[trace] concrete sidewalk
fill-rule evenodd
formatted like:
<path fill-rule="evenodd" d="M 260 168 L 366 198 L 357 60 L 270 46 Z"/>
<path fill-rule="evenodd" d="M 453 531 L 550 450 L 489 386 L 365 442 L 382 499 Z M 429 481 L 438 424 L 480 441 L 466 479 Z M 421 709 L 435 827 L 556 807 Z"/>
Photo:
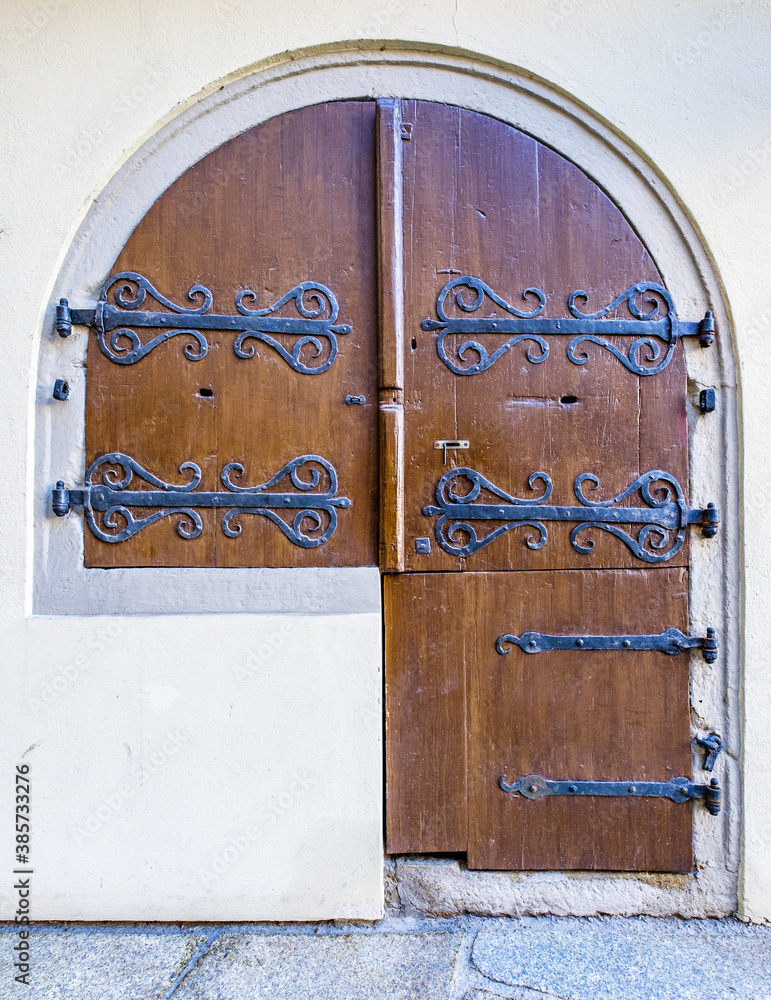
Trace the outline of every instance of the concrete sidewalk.
<path fill-rule="evenodd" d="M 391 917 L 375 925 L 248 925 L 195 927 L 82 925 L 33 927 L 30 942 L 30 988 L 13 982 L 12 947 L 18 940 L 11 926 L 1 926 L 0 997 L 44 1000 L 256 1000 L 490 1000 L 495 997 L 551 1000 L 771 1000 L 771 927 L 748 926 L 734 920 L 530 917 L 511 919 L 465 917 L 450 919 Z"/>

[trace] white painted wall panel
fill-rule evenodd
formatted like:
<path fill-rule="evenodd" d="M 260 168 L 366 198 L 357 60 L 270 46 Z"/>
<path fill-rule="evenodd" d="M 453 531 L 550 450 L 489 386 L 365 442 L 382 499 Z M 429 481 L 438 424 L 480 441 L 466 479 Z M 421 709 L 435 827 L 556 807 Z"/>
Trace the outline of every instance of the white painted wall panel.
<path fill-rule="evenodd" d="M 41 920 L 280 920 L 379 917 L 382 909 L 380 616 L 376 614 L 307 617 L 231 615 L 145 618 L 33 618 L 25 627 L 27 656 L 3 705 L 14 721 L 3 724 L 2 757 L 9 788 L 15 761 L 30 764 L 32 811 L 32 915 Z M 11 882 L 2 882 L 0 919 L 13 919 Z M 7 806 L 4 802 L 2 834 L 9 866 L 12 836 Z"/>

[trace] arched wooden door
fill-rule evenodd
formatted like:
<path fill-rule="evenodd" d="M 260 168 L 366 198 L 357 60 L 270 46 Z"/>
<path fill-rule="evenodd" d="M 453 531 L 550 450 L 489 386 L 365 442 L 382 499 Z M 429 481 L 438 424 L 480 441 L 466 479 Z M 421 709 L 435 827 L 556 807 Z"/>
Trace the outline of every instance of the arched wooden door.
<path fill-rule="evenodd" d="M 85 505 L 87 566 L 374 566 L 384 568 L 387 729 L 387 842 L 391 852 L 465 852 L 471 868 L 588 868 L 681 871 L 692 867 L 690 798 L 705 790 L 670 783 L 690 773 L 689 683 L 688 640 L 688 525 L 714 516 L 687 504 L 688 452 L 682 335 L 705 334 L 706 326 L 679 320 L 655 264 L 622 213 L 587 176 L 557 153 L 500 121 L 443 104 L 390 100 L 316 105 L 275 118 L 220 147 L 183 175 L 148 212 L 125 247 L 95 309 L 71 316 L 95 327 L 88 353 Z"/>

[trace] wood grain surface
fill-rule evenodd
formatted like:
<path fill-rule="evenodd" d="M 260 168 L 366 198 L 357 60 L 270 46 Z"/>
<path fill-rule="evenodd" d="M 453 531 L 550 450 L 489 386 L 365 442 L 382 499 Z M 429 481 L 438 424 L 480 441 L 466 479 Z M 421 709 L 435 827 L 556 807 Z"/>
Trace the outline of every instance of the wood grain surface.
<path fill-rule="evenodd" d="M 384 577 L 384 603 L 386 682 L 387 851 L 394 853 L 421 852 L 463 852 L 467 850 L 468 826 L 466 775 L 467 767 L 467 668 L 473 665 L 473 631 L 463 614 L 466 587 L 463 576 L 455 574 L 399 574 Z"/>
<path fill-rule="evenodd" d="M 291 543 L 278 527 L 262 516 L 243 515 L 241 536 L 229 539 L 220 529 L 221 512 L 201 510 L 205 531 L 194 541 L 180 539 L 168 517 L 119 544 L 102 543 L 86 531 L 87 566 L 347 566 L 377 564 L 378 448 L 376 177 L 375 103 L 341 102 L 300 109 L 271 120 L 230 141 L 193 166 L 159 198 L 131 236 L 113 269 L 139 271 L 170 299 L 184 306 L 189 287 L 200 282 L 214 293 L 213 311 L 233 314 L 235 295 L 247 287 L 256 293 L 258 308 L 272 304 L 301 281 L 318 281 L 331 288 L 341 306 L 338 322 L 352 325 L 352 333 L 339 337 L 339 354 L 331 369 L 317 376 L 297 373 L 270 347 L 256 341 L 255 357 L 241 360 L 233 351 L 234 333 L 211 332 L 206 358 L 192 363 L 181 353 L 186 339 L 178 335 L 132 366 L 115 365 L 101 354 L 94 335 L 89 345 L 86 432 L 87 462 L 106 452 L 122 450 L 165 481 L 184 482 L 178 465 L 191 460 L 203 468 L 202 490 L 222 489 L 218 476 L 225 463 L 240 462 L 245 468 L 242 485 L 263 484 L 294 457 L 313 453 L 328 459 L 337 470 L 340 494 L 353 500 L 352 508 L 340 511 L 337 532 L 319 548 L 303 549 Z M 347 406 L 347 394 L 366 395 L 366 405 Z M 303 357 L 311 364 L 315 353 L 309 344 Z M 290 302 L 280 315 L 298 316 Z"/>
<path fill-rule="evenodd" d="M 546 317 L 568 317 L 567 298 L 577 288 L 587 291 L 586 312 L 599 310 L 637 281 L 662 281 L 654 262 L 622 213 L 584 173 L 557 153 L 500 121 L 469 111 L 438 104 L 405 101 L 403 114 L 413 121 L 412 140 L 404 146 L 404 196 L 407 243 L 405 275 L 405 378 L 407 571 L 495 570 L 640 566 L 640 561 L 617 539 L 605 532 L 594 531 L 595 548 L 589 556 L 577 553 L 568 542 L 572 524 L 548 524 L 549 543 L 537 552 L 526 547 L 527 529 L 517 528 L 465 559 L 445 553 L 432 537 L 431 554 L 415 554 L 415 538 L 433 534 L 436 518 L 424 517 L 422 507 L 434 503 L 436 483 L 452 466 L 472 467 L 508 494 L 527 499 L 529 475 L 542 469 L 554 480 L 553 505 L 577 506 L 573 485 L 578 474 L 593 473 L 601 482 L 592 499 L 606 499 L 620 493 L 642 472 L 658 468 L 675 474 L 687 495 L 688 479 L 684 410 L 686 385 L 682 346 L 662 375 L 638 377 L 599 345 L 587 344 L 588 363 L 578 366 L 567 359 L 568 337 L 550 337 L 550 358 L 538 365 L 526 361 L 526 343 L 512 347 L 488 371 L 466 376 L 452 373 L 437 356 L 437 333 L 421 331 L 421 320 L 436 317 L 436 297 L 447 281 L 464 274 L 481 278 L 500 296 L 522 310 L 533 306 L 521 296 L 527 287 L 538 287 L 547 295 Z M 470 450 L 449 453 L 447 466 L 433 444 L 434 439 L 469 439 Z M 474 317 L 503 316 L 505 311 L 488 299 Z M 668 565 L 688 565 L 688 541 Z M 508 338 L 483 335 L 489 354 Z M 620 348 L 629 348 L 630 338 L 608 338 Z M 627 506 L 644 506 L 639 494 L 624 501 Z M 446 338 L 448 352 L 466 337 Z M 631 318 L 624 305 L 609 316 Z"/>

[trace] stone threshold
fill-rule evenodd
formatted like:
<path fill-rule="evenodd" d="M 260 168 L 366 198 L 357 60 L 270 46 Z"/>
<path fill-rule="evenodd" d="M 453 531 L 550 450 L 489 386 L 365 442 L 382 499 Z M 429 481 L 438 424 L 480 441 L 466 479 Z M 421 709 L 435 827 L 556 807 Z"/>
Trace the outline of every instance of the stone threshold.
<path fill-rule="evenodd" d="M 251 1000 L 487 1000 L 497 997 L 553 1000 L 771 1000 L 771 928 L 744 924 L 737 920 L 622 917 L 425 918 L 400 915 L 374 923 L 192 925 L 112 924 L 41 924 L 30 927 L 29 986 L 22 995 L 39 1000 Z M 21 995 L 22 987 L 12 982 L 11 945 L 17 943 L 16 927 L 0 926 L 0 942 L 4 956 L 0 997 Z"/>

